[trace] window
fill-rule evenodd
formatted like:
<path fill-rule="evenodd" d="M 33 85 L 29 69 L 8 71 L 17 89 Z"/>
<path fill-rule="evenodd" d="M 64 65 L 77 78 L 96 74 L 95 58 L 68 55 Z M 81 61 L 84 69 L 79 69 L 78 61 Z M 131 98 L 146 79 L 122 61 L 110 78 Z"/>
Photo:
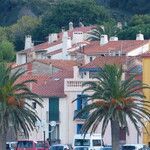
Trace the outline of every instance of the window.
<path fill-rule="evenodd" d="M 81 110 L 83 107 L 84 109 L 84 107 L 87 103 L 86 99 L 87 101 L 87 96 L 83 95 L 77 95 L 77 110 Z"/>
<path fill-rule="evenodd" d="M 75 139 L 75 144 L 73 145 L 78 146 L 90 146 L 90 139 Z"/>
<path fill-rule="evenodd" d="M 35 109 L 36 109 L 36 102 L 32 102 L 32 108 Z"/>
<path fill-rule="evenodd" d="M 77 134 L 80 134 L 81 133 L 81 129 L 83 125 L 84 124 L 77 124 Z"/>
<path fill-rule="evenodd" d="M 91 58 L 90 56 L 90 62 L 93 60 L 92 56 Z"/>
<path fill-rule="evenodd" d="M 103 146 L 104 144 L 102 140 L 93 140 L 93 146 Z"/>
<path fill-rule="evenodd" d="M 49 124 L 49 138 L 51 142 L 55 142 L 59 140 L 59 125 L 58 123 L 55 127 L 51 127 Z"/>
<path fill-rule="evenodd" d="M 55 98 L 50 98 L 49 101 L 49 121 L 59 121 L 59 98 L 57 98 L 53 97 Z"/>

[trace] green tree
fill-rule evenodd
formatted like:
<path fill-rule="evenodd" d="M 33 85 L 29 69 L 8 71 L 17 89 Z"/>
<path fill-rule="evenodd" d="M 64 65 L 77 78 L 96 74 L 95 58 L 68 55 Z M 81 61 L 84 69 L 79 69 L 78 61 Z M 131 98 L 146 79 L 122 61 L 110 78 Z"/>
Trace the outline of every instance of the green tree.
<path fill-rule="evenodd" d="M 44 14 L 41 25 L 36 33 L 39 35 L 38 39 L 43 38 L 49 34 L 49 33 L 56 32 L 60 31 L 62 27 L 65 27 L 65 29 L 68 29 L 68 25 L 70 21 L 74 23 L 74 26 L 79 26 L 79 22 L 81 21 L 84 25 L 98 24 L 96 23 L 101 22 L 108 20 L 109 16 L 108 13 L 105 8 L 101 6 L 96 3 L 95 0 L 65 0 L 57 2 L 57 5 L 53 5 L 53 7 Z M 40 36 L 42 35 L 43 37 Z"/>
<path fill-rule="evenodd" d="M 41 19 L 34 17 L 27 16 L 23 16 L 22 18 L 17 21 L 17 23 L 12 25 L 13 26 L 8 27 L 7 31 L 9 34 L 9 40 L 13 42 L 15 45 L 16 50 L 20 50 L 24 48 L 25 35 L 32 35 L 33 30 L 38 27 L 41 21 L 40 21 Z"/>
<path fill-rule="evenodd" d="M 19 131 L 23 131 L 25 136 L 27 137 L 29 136 L 29 132 L 33 130 L 35 126 L 36 121 L 40 119 L 39 118 L 36 112 L 31 105 L 32 102 L 36 102 L 38 105 L 42 107 L 42 100 L 37 94 L 33 93 L 27 85 L 35 82 L 35 80 L 25 80 L 20 81 L 21 77 L 23 77 L 24 73 L 26 73 L 19 70 L 18 70 L 13 73 L 11 68 L 6 66 L 3 62 L 0 65 L 0 148 L 1 150 L 5 150 L 6 148 L 6 138 L 7 132 L 9 128 L 9 124 L 13 125 L 13 129 L 17 135 L 18 130 Z"/>
<path fill-rule="evenodd" d="M 136 36 L 136 33 L 137 35 L 140 31 L 143 35 L 144 33 L 144 38 L 147 39 L 149 39 L 150 37 L 150 15 L 136 15 L 132 17 L 130 22 L 129 23 L 127 27 L 123 28 L 123 30 L 120 30 L 120 32 L 118 34 L 119 39 L 130 39 L 135 40 Z"/>
<path fill-rule="evenodd" d="M 0 27 L 0 42 L 4 41 L 2 40 L 7 40 L 8 39 L 6 29 L 4 27 Z"/>
<path fill-rule="evenodd" d="M 76 118 L 77 117 L 84 114 L 85 113 L 90 112 L 90 113 L 83 126 L 82 131 L 85 135 L 87 133 L 89 129 L 91 133 L 95 132 L 96 129 L 100 122 L 101 124 L 102 122 L 102 136 L 103 136 L 107 127 L 109 122 L 111 123 L 112 150 L 119 150 L 119 136 L 120 128 L 125 128 L 127 133 L 129 134 L 129 128 L 128 130 L 129 125 L 127 119 L 127 117 L 131 120 L 138 133 L 140 134 L 139 128 L 139 124 L 143 125 L 146 128 L 143 121 L 146 120 L 150 120 L 150 101 L 146 100 L 145 101 L 145 97 L 142 92 L 142 89 L 150 89 L 150 86 L 144 84 L 140 81 L 135 79 L 136 75 L 131 75 L 128 79 L 124 80 L 122 80 L 123 72 L 122 68 L 115 65 L 106 65 L 97 73 L 99 74 L 95 77 L 98 81 L 89 82 L 85 82 L 83 85 L 85 86 L 85 90 L 83 90 L 83 93 L 88 92 L 93 93 L 87 97 L 90 102 L 77 114 Z"/>
<path fill-rule="evenodd" d="M 89 38 L 87 39 L 92 40 L 100 40 L 101 35 L 104 34 L 108 35 L 108 37 L 115 36 L 118 34 L 119 30 L 119 27 L 118 29 L 114 21 L 109 21 L 111 22 L 105 22 L 101 25 L 99 25 L 94 29 L 90 32 L 89 33 Z"/>
<path fill-rule="evenodd" d="M 10 42 L 5 40 L 5 41 L 0 42 L 0 62 L 3 61 L 10 62 L 14 61 L 15 56 L 15 52 L 13 43 Z"/>

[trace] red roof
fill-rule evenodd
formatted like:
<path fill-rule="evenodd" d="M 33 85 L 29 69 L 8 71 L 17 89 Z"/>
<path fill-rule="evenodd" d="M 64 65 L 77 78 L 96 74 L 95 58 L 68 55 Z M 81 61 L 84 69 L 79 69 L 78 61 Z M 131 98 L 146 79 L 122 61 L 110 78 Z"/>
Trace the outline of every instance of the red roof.
<path fill-rule="evenodd" d="M 68 34 L 69 37 L 73 37 L 73 33 L 76 32 L 81 32 L 86 33 L 90 31 L 96 27 L 94 26 L 85 26 L 81 27 L 77 27 L 72 30 L 67 30 Z M 63 32 L 59 33 L 59 38 L 63 38 L 62 37 Z"/>
<path fill-rule="evenodd" d="M 46 54 L 47 55 L 51 55 L 49 56 L 53 55 L 58 54 L 62 52 L 62 49 L 58 49 L 58 50 L 53 51 Z"/>
<path fill-rule="evenodd" d="M 50 64 L 55 67 L 61 69 L 70 69 L 74 67 L 72 66 L 76 66 L 78 63 L 76 61 L 70 60 L 61 60 L 53 59 L 55 60 L 51 59 L 36 59 L 32 61 L 24 64 L 18 65 L 14 67 L 13 68 L 13 69 L 21 67 L 27 65 L 27 68 L 29 68 L 29 67 L 32 63 L 37 61 L 38 62 L 50 65 Z"/>
<path fill-rule="evenodd" d="M 146 57 L 150 57 L 150 52 L 146 53 L 145 53 L 141 55 L 141 56 L 145 58 Z"/>
<path fill-rule="evenodd" d="M 108 53 L 110 51 L 121 51 L 122 49 L 122 52 L 126 53 L 131 51 L 145 44 L 150 43 L 148 42 L 150 41 L 146 40 L 141 41 L 143 40 L 120 40 L 118 41 L 110 41 L 106 44 L 100 46 L 100 42 L 98 41 L 91 41 L 91 43 L 86 46 L 85 45 L 84 52 L 85 54 L 90 55 L 95 55 L 101 53 L 106 53 L 104 52 Z"/>
<path fill-rule="evenodd" d="M 42 59 L 38 60 L 34 60 L 37 61 L 47 64 L 52 64 L 52 66 L 53 66 L 60 69 L 68 69 L 72 68 L 74 68 L 72 67 L 77 65 L 77 62 L 72 60 L 58 60 L 54 59 L 56 60 L 50 59 Z"/>
<path fill-rule="evenodd" d="M 64 90 L 64 78 L 69 78 L 73 77 L 73 71 L 71 70 L 62 70 L 56 73 L 51 76 L 45 75 L 23 75 L 22 78 L 21 76 L 17 82 L 21 82 L 26 80 L 33 79 L 37 81 L 37 83 L 28 84 L 28 86 L 33 90 L 31 91 L 43 97 L 51 97 L 55 96 L 60 97 L 65 97 Z"/>
<path fill-rule="evenodd" d="M 71 70 L 62 70 L 64 71 L 59 71 L 59 72 L 53 75 L 49 78 L 42 84 L 39 84 L 41 85 L 35 87 L 33 90 L 36 93 L 44 97 L 51 97 L 55 96 L 60 97 L 65 97 L 64 90 L 64 79 L 67 78 L 72 78 L 73 76 L 73 71 Z"/>
<path fill-rule="evenodd" d="M 56 41 L 51 43 L 47 42 L 34 46 L 31 48 L 23 50 L 17 53 L 27 53 L 33 51 L 46 50 L 50 47 L 57 45 L 63 42 L 60 40 Z"/>
<path fill-rule="evenodd" d="M 33 51 L 45 50 L 52 46 L 54 46 L 58 44 L 62 43 L 62 36 L 63 32 L 62 32 L 58 34 L 58 41 L 52 42 L 53 43 L 45 42 L 41 44 L 39 44 L 35 46 L 32 47 L 34 48 L 28 48 L 30 49 L 23 50 L 17 53 L 27 53 Z M 73 36 L 73 32 L 75 32 L 80 31 L 84 33 L 88 32 L 96 26 L 86 26 L 88 27 L 84 26 L 86 27 L 79 27 L 75 28 L 72 30 L 68 30 L 68 34 L 70 38 L 71 37 Z"/>
<path fill-rule="evenodd" d="M 124 56 L 108 56 L 102 57 L 103 56 L 95 58 L 92 62 L 91 62 L 86 65 L 82 66 L 82 68 L 95 68 L 102 67 L 106 64 L 119 64 L 117 65 L 122 64 L 124 64 L 126 61 L 126 57 Z"/>

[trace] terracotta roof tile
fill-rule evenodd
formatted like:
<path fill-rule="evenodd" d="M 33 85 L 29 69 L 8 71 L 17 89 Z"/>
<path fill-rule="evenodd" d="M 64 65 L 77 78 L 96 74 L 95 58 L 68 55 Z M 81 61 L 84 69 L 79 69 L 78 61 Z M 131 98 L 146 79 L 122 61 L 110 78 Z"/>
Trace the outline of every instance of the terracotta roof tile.
<path fill-rule="evenodd" d="M 33 90 L 31 91 L 43 97 L 51 97 L 55 96 L 60 97 L 65 97 L 64 90 L 64 78 L 69 78 L 73 77 L 73 70 L 62 70 L 56 73 L 51 76 L 45 75 L 25 75 L 18 79 L 18 83 L 26 80 L 33 79 L 37 81 L 37 83 L 28 84 L 28 86 Z"/>
<path fill-rule="evenodd" d="M 27 53 L 33 51 L 45 50 L 52 46 L 54 46 L 58 44 L 62 43 L 62 36 L 63 32 L 60 32 L 58 35 L 58 41 L 52 42 L 53 43 L 46 42 L 39 44 L 35 46 L 32 47 L 34 48 L 28 48 L 30 49 L 23 50 L 17 53 Z M 81 31 L 81 32 L 85 33 L 89 31 L 94 28 L 96 27 L 94 26 L 86 26 L 88 27 L 85 26 L 83 27 L 79 27 L 75 28 L 72 30 L 68 30 L 68 34 L 70 38 L 71 37 L 73 36 L 73 32 Z"/>
<path fill-rule="evenodd" d="M 52 65 L 53 66 L 60 69 L 67 69 L 74 68 L 72 67 L 77 65 L 79 64 L 75 61 L 71 60 L 64 60 L 50 59 L 36 59 L 32 61 L 24 64 L 18 65 L 13 67 L 13 69 L 22 67 L 26 65 L 27 65 L 27 68 L 29 68 L 28 65 L 29 67 L 31 63 L 32 65 L 32 63 L 37 61 L 38 62 L 50 65 L 51 63 Z"/>
<path fill-rule="evenodd" d="M 35 89 L 33 89 L 35 92 L 42 96 L 47 97 L 51 97 L 55 96 L 60 97 L 65 97 L 64 90 L 64 78 L 72 78 L 73 76 L 73 71 L 71 70 L 62 70 L 64 71 L 59 71 L 59 72 L 53 75 L 42 84 L 40 86 L 36 86 Z"/>
<path fill-rule="evenodd" d="M 53 64 L 51 65 L 60 69 L 68 69 L 72 68 L 74 68 L 72 67 L 77 65 L 77 62 L 72 60 L 58 60 L 54 59 L 56 60 L 50 59 L 42 59 L 38 60 L 34 60 L 37 61 L 48 64 Z"/>
<path fill-rule="evenodd" d="M 49 56 L 53 55 L 58 54 L 62 52 L 62 49 L 58 49 L 58 50 L 53 51 L 46 54 L 47 55 L 51 55 Z"/>
<path fill-rule="evenodd" d="M 91 41 L 91 43 L 86 46 L 85 45 L 84 52 L 85 54 L 90 55 L 94 55 L 111 51 L 119 51 L 119 50 L 125 53 L 129 52 L 145 44 L 149 43 L 149 41 L 147 40 L 141 41 L 143 40 L 120 40 L 118 41 L 110 41 L 106 44 L 100 46 L 100 42 L 98 41 Z"/>
<path fill-rule="evenodd" d="M 84 26 L 82 27 L 77 27 L 72 30 L 67 30 L 68 34 L 69 37 L 73 37 L 73 32 L 78 32 L 79 31 L 85 33 L 89 32 L 90 31 L 96 27 L 94 26 Z M 62 36 L 63 32 L 62 32 L 58 34 L 60 39 L 61 37 L 62 39 Z"/>
<path fill-rule="evenodd" d="M 96 58 L 91 62 L 86 65 L 85 65 L 80 68 L 95 68 L 102 67 L 106 64 L 124 64 L 126 60 L 126 57 L 124 56 L 107 56 L 103 57 L 98 57 Z"/>
<path fill-rule="evenodd" d="M 28 48 L 30 49 L 23 50 L 17 53 L 27 53 L 33 51 L 45 50 L 52 46 L 58 45 L 59 44 L 63 42 L 61 40 L 57 40 L 59 41 L 53 42 L 51 43 L 47 42 L 40 44 L 39 44 L 35 46 L 32 47 L 34 48 Z"/>

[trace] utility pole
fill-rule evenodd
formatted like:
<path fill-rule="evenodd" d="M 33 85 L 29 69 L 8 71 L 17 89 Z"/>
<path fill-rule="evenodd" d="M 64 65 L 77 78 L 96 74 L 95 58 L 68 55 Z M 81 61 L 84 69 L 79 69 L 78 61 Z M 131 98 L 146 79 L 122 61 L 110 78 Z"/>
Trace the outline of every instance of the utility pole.
<path fill-rule="evenodd" d="M 44 150 L 45 150 L 45 144 L 46 146 L 45 141 L 45 131 L 43 131 L 44 139 Z"/>

